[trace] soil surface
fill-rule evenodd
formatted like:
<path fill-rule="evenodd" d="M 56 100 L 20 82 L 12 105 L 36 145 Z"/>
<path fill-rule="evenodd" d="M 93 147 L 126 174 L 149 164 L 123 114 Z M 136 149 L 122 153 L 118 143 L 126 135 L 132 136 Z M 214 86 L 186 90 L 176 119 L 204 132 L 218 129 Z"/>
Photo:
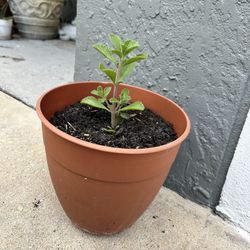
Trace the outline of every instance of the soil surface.
<path fill-rule="evenodd" d="M 136 115 L 128 120 L 125 120 L 120 124 L 115 133 L 110 133 L 104 130 L 110 126 L 110 114 L 106 111 L 93 108 L 79 103 L 76 103 L 67 107 L 62 111 L 56 112 L 51 119 L 51 123 L 56 127 L 66 133 L 77 138 L 90 142 L 111 147 L 126 148 L 148 148 L 163 145 L 173 141 L 178 138 L 171 123 L 166 122 L 159 116 L 148 109 L 141 111 L 134 111 L 131 113 Z"/>

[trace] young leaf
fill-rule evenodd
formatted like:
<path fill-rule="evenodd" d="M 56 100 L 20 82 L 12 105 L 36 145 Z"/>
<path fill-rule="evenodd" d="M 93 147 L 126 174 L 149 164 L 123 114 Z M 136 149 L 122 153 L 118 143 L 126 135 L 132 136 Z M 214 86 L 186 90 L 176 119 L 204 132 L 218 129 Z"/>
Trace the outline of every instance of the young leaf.
<path fill-rule="evenodd" d="M 99 52 L 105 57 L 109 59 L 111 62 L 116 63 L 116 59 L 112 56 L 111 50 L 105 45 L 101 44 L 97 44 L 93 45 L 93 47 L 94 48 Z"/>
<path fill-rule="evenodd" d="M 114 84 L 116 77 L 116 73 L 115 71 L 111 69 L 105 68 L 103 64 L 100 64 L 99 66 L 100 70 L 104 72 L 111 80 Z"/>
<path fill-rule="evenodd" d="M 137 101 L 127 106 L 120 109 L 119 112 L 123 111 L 132 110 L 138 110 L 143 111 L 145 108 L 143 104 L 141 103 L 143 102 Z"/>
<path fill-rule="evenodd" d="M 81 100 L 81 104 L 86 104 L 93 107 L 106 110 L 110 112 L 108 108 L 105 106 L 99 101 L 94 97 L 92 96 L 88 96 Z"/>
<path fill-rule="evenodd" d="M 126 60 L 124 63 L 124 65 L 126 65 L 136 62 L 146 59 L 147 59 L 147 54 L 139 54 L 135 56 Z"/>
<path fill-rule="evenodd" d="M 121 58 L 122 58 L 122 52 L 118 50 L 112 50 L 112 53 L 115 54 Z"/>
<path fill-rule="evenodd" d="M 127 88 L 123 88 L 120 94 L 120 98 L 125 97 L 123 96 L 128 96 L 129 94 L 129 90 Z"/>
<path fill-rule="evenodd" d="M 98 96 L 99 96 L 99 94 L 97 90 L 93 90 L 92 89 L 91 94 Z"/>
<path fill-rule="evenodd" d="M 112 97 L 112 98 L 109 99 L 109 101 L 111 104 L 116 103 L 120 102 L 119 101 L 118 99 Z"/>
<path fill-rule="evenodd" d="M 131 52 L 140 46 L 138 42 L 133 40 L 126 40 L 124 44 L 122 46 L 124 56 L 128 55 Z"/>
<path fill-rule="evenodd" d="M 117 131 L 111 127 L 107 127 L 109 128 L 103 128 L 104 131 L 109 133 L 112 134 L 113 134 Z"/>
<path fill-rule="evenodd" d="M 121 92 L 119 96 L 120 100 L 120 104 L 124 104 L 128 103 L 131 99 L 131 97 L 129 95 L 129 90 L 125 88 L 121 91 Z"/>
<path fill-rule="evenodd" d="M 103 90 L 102 86 L 98 86 L 97 89 L 97 91 L 100 97 L 104 96 L 103 95 Z"/>
<path fill-rule="evenodd" d="M 126 119 L 124 120 L 128 120 L 130 117 L 131 116 L 127 113 L 123 112 L 119 114 L 121 118 Z"/>
<path fill-rule="evenodd" d="M 131 63 L 133 64 L 130 64 L 123 66 L 121 70 L 119 82 L 123 82 L 128 75 L 132 72 L 135 67 L 136 63 Z"/>
<path fill-rule="evenodd" d="M 110 87 L 105 87 L 104 90 L 104 97 L 106 98 L 110 93 L 112 88 Z"/>
<path fill-rule="evenodd" d="M 103 98 L 98 98 L 98 102 L 103 103 L 106 101 L 106 98 L 102 97 Z"/>
<path fill-rule="evenodd" d="M 91 91 L 91 94 L 101 97 L 103 97 L 103 90 L 102 86 L 98 86 L 97 89 Z"/>
<path fill-rule="evenodd" d="M 110 34 L 109 37 L 109 39 L 113 45 L 116 50 L 121 51 L 122 47 L 121 48 L 122 43 L 121 38 L 118 36 L 114 34 Z"/>

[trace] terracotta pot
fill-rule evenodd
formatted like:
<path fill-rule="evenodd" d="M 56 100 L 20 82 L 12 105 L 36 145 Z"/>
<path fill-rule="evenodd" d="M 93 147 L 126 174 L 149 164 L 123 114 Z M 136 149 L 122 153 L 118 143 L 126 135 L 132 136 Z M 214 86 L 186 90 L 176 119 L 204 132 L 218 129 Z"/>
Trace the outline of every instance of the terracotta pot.
<path fill-rule="evenodd" d="M 68 84 L 53 89 L 43 95 L 37 103 L 36 110 L 42 123 L 43 135 L 49 169 L 52 181 L 59 200 L 64 210 L 73 223 L 83 230 L 97 234 L 114 234 L 127 228 L 139 218 L 155 197 L 166 178 L 173 162 L 182 143 L 188 135 L 190 130 L 190 122 L 186 114 L 180 107 L 170 100 L 153 92 L 137 87 L 121 84 L 120 90 L 124 87 L 129 89 L 133 100 L 141 100 L 145 106 L 172 123 L 178 135 L 178 139 L 168 144 L 158 147 L 143 149 L 125 149 L 108 147 L 87 142 L 73 137 L 57 129 L 49 121 L 55 112 L 63 110 L 65 106 L 75 103 L 91 93 L 89 92 L 98 86 L 108 84 L 97 82 L 85 82 L 81 83 Z"/>

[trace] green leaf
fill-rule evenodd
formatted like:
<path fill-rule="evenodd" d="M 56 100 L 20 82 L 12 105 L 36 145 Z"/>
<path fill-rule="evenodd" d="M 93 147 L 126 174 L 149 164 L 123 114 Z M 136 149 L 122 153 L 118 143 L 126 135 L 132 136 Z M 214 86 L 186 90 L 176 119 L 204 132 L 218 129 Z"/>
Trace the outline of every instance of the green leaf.
<path fill-rule="evenodd" d="M 119 115 L 120 117 L 126 120 L 130 119 L 131 118 L 136 116 L 136 114 L 131 114 L 123 112 L 122 111 Z"/>
<path fill-rule="evenodd" d="M 120 109 L 119 112 L 123 111 L 132 110 L 138 110 L 143 111 L 145 108 L 142 102 L 138 101 L 135 102 L 127 106 Z"/>
<path fill-rule="evenodd" d="M 121 70 L 119 82 L 123 82 L 128 75 L 132 72 L 136 65 L 136 63 L 131 63 L 133 64 L 129 64 L 124 66 L 123 65 Z"/>
<path fill-rule="evenodd" d="M 108 108 L 105 106 L 99 101 L 94 97 L 92 96 L 88 96 L 81 100 L 81 104 L 85 104 L 93 107 L 106 110 L 110 112 Z"/>
<path fill-rule="evenodd" d="M 116 131 L 116 130 L 110 127 L 106 128 L 103 128 L 104 131 L 110 133 L 110 134 L 114 134 Z"/>
<path fill-rule="evenodd" d="M 133 40 L 126 40 L 124 44 L 122 45 L 123 53 L 124 56 L 128 55 L 129 53 L 138 48 L 140 47 L 138 46 L 140 46 L 138 42 Z"/>
<path fill-rule="evenodd" d="M 129 90 L 127 88 L 123 88 L 120 94 L 120 98 L 122 98 L 129 95 Z"/>
<path fill-rule="evenodd" d="M 99 94 L 97 90 L 93 90 L 92 89 L 91 94 L 98 96 L 99 96 Z"/>
<path fill-rule="evenodd" d="M 99 96 L 103 97 L 103 90 L 102 86 L 98 86 L 97 89 L 97 90 L 99 94 Z"/>
<path fill-rule="evenodd" d="M 100 84 L 97 88 L 98 93 L 102 95 L 103 91 L 102 85 L 101 87 Z"/>
<path fill-rule="evenodd" d="M 116 50 L 121 51 L 122 49 L 121 44 L 122 46 L 122 42 L 120 37 L 114 34 L 110 34 L 109 37 L 109 39 L 113 45 Z"/>
<path fill-rule="evenodd" d="M 112 98 L 109 99 L 109 101 L 111 104 L 116 103 L 120 102 L 119 101 L 118 99 L 112 97 Z"/>
<path fill-rule="evenodd" d="M 104 72 L 111 80 L 114 84 L 116 77 L 116 72 L 112 69 L 105 68 L 103 64 L 100 64 L 99 66 L 100 70 Z"/>
<path fill-rule="evenodd" d="M 130 117 L 131 116 L 127 113 L 120 113 L 120 115 L 119 113 L 120 117 L 126 120 L 128 120 Z"/>
<path fill-rule="evenodd" d="M 102 97 L 103 98 L 98 98 L 98 102 L 103 103 L 106 101 L 106 98 Z"/>
<path fill-rule="evenodd" d="M 131 97 L 129 95 L 129 90 L 125 88 L 121 91 L 121 92 L 119 96 L 120 100 L 120 104 L 124 104 L 129 102 L 131 99 Z"/>
<path fill-rule="evenodd" d="M 122 52 L 118 50 L 112 50 L 112 53 L 115 54 L 121 58 L 122 58 Z"/>
<path fill-rule="evenodd" d="M 147 54 L 139 54 L 135 56 L 126 60 L 124 63 L 124 65 L 126 65 L 136 62 L 146 59 L 147 59 Z"/>
<path fill-rule="evenodd" d="M 100 44 L 96 44 L 92 46 L 94 47 L 92 48 L 94 48 L 99 52 L 105 57 L 109 59 L 111 62 L 116 63 L 116 59 L 112 56 L 111 48 L 110 50 L 106 45 Z"/>
<path fill-rule="evenodd" d="M 110 87 L 105 87 L 104 90 L 104 97 L 106 98 L 110 93 L 112 88 Z"/>
<path fill-rule="evenodd" d="M 98 86 L 96 90 L 92 90 L 91 93 L 91 94 L 101 97 L 103 97 L 103 90 L 102 86 Z"/>

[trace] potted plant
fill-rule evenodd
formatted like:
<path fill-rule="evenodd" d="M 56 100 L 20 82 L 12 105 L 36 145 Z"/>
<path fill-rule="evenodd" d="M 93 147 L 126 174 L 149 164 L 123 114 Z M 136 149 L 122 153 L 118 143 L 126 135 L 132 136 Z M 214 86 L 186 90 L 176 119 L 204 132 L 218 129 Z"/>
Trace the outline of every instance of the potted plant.
<path fill-rule="evenodd" d="M 61 15 L 64 3 L 64 0 L 9 0 L 10 7 L 12 12 L 19 31 L 22 36 L 27 38 L 34 39 L 42 39 L 40 40 L 52 39 L 58 36 L 59 19 Z"/>
<path fill-rule="evenodd" d="M 53 89 L 42 95 L 37 103 L 36 109 L 42 124 L 43 136 L 51 179 L 60 202 L 64 210 L 74 224 L 86 231 L 97 234 L 114 234 L 127 228 L 140 217 L 155 197 L 167 176 L 173 162 L 182 143 L 189 134 L 190 124 L 188 117 L 182 109 L 172 101 L 156 93 L 137 87 L 121 83 L 131 73 L 137 62 L 146 58 L 145 53 L 130 57 L 128 56 L 140 46 L 136 41 L 130 40 L 122 41 L 117 35 L 110 35 L 110 40 L 113 45 L 112 49 L 101 43 L 93 46 L 113 64 L 115 69 L 108 68 L 100 63 L 100 68 L 113 82 L 82 82 L 64 85 Z"/>
<path fill-rule="evenodd" d="M 7 40 L 11 39 L 11 37 L 13 21 L 12 17 L 6 17 L 6 15 L 8 7 L 8 3 L 6 0 L 5 3 L 4 1 L 0 7 L 0 40 Z"/>

